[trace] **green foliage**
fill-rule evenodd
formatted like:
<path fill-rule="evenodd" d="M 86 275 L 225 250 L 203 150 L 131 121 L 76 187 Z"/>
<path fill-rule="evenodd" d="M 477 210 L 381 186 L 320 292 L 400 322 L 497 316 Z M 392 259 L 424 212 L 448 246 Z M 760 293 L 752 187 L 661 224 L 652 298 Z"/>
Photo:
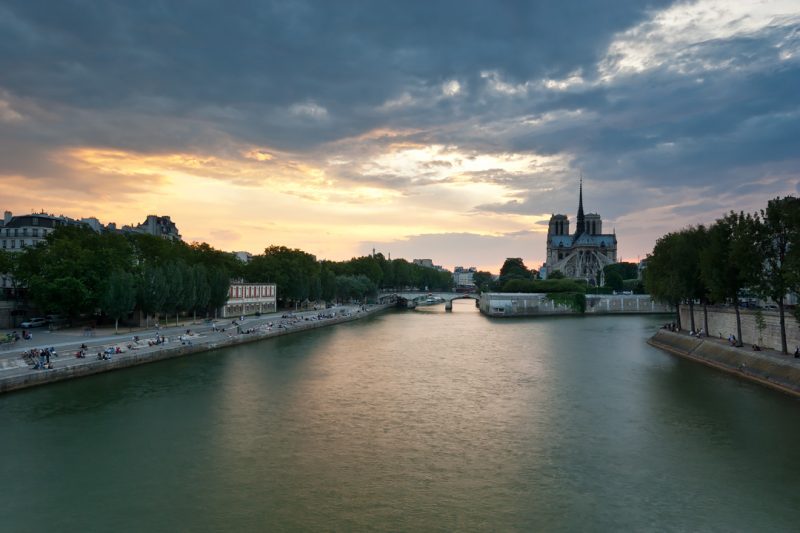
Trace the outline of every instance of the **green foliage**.
<path fill-rule="evenodd" d="M 587 287 L 586 282 L 582 280 L 563 279 L 531 280 L 513 279 L 503 284 L 501 288 L 498 292 L 519 293 L 554 293 L 567 292 L 586 293 Z"/>
<path fill-rule="evenodd" d="M 611 271 L 605 275 L 605 285 L 615 291 L 622 291 L 624 287 L 624 283 L 621 274 L 617 271 Z"/>
<path fill-rule="evenodd" d="M 473 274 L 473 281 L 478 291 L 483 292 L 489 290 L 490 285 L 493 281 L 493 277 L 490 272 L 482 271 L 478 271 Z"/>
<path fill-rule="evenodd" d="M 514 280 L 530 280 L 535 278 L 535 275 L 525 265 L 521 258 L 507 258 L 501 268 L 499 278 L 499 282 L 502 286 L 509 281 Z"/>
<path fill-rule="evenodd" d="M 221 307 L 227 302 L 230 285 L 230 277 L 226 270 L 218 267 L 212 267 L 208 269 L 207 275 L 209 290 L 208 307 L 212 309 L 217 309 Z"/>
<path fill-rule="evenodd" d="M 120 270 L 112 272 L 106 282 L 106 286 L 100 299 L 101 309 L 104 314 L 115 320 L 115 327 L 119 320 L 132 312 L 136 304 L 136 293 L 135 278 L 131 273 Z"/>
<path fill-rule="evenodd" d="M 586 297 L 584 292 L 553 292 L 547 294 L 546 297 L 558 305 L 564 305 L 569 307 L 574 311 L 581 314 L 585 313 L 586 307 Z"/>
<path fill-rule="evenodd" d="M 616 273 L 621 280 L 625 280 L 636 279 L 638 276 L 638 267 L 635 263 L 625 262 L 620 262 L 604 266 L 603 270 L 606 280 L 606 284 L 608 284 L 608 276 Z"/>
<path fill-rule="evenodd" d="M 298 249 L 292 249 L 282 246 L 271 246 L 266 249 L 264 254 L 253 257 L 244 270 L 247 279 L 252 282 L 271 282 L 277 285 L 277 297 L 285 302 L 290 301 L 302 301 L 310 298 L 312 284 L 315 288 L 320 274 L 320 266 L 314 256 Z"/>
<path fill-rule="evenodd" d="M 554 271 L 550 273 L 547 275 L 548 279 L 552 279 L 556 280 L 557 279 L 565 279 L 566 277 L 564 273 L 559 270 L 554 270 Z"/>
<path fill-rule="evenodd" d="M 341 275 L 336 277 L 336 294 L 339 299 L 343 301 L 354 300 L 361 300 L 364 298 L 374 296 L 377 292 L 377 285 L 368 277 L 362 274 L 353 276 L 351 275 Z"/>

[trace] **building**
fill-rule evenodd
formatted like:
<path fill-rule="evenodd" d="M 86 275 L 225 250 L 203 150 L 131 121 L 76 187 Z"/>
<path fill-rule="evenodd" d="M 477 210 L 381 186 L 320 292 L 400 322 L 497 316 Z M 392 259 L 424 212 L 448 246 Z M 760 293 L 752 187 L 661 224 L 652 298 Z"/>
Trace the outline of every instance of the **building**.
<path fill-rule="evenodd" d="M 246 251 L 235 251 L 237 252 L 233 252 L 233 253 L 237 259 L 243 263 L 247 264 L 248 263 L 252 260 L 253 255 L 250 253 Z"/>
<path fill-rule="evenodd" d="M 434 268 L 434 265 L 432 259 L 413 259 L 413 264 L 427 268 Z"/>
<path fill-rule="evenodd" d="M 64 226 L 81 226 L 89 228 L 98 233 L 118 231 L 114 222 L 105 226 L 95 217 L 75 219 L 61 215 L 48 214 L 44 212 L 34 213 L 28 215 L 14 216 L 11 211 L 5 211 L 3 218 L 0 222 L 0 248 L 9 252 L 17 252 L 40 243 L 55 229 Z M 120 232 L 137 233 L 145 233 L 179 241 L 181 237 L 175 224 L 171 221 L 169 216 L 160 217 L 153 215 L 149 215 L 143 224 L 135 226 L 124 226 Z M 13 278 L 7 273 L 0 273 L 0 289 L 10 290 L 13 286 Z"/>
<path fill-rule="evenodd" d="M 602 231 L 602 220 L 599 214 L 591 213 L 584 215 L 582 196 L 582 179 L 579 189 L 579 202 L 575 232 L 570 234 L 568 216 L 561 214 L 553 214 L 549 222 L 547 241 L 547 254 L 545 263 L 539 273 L 544 280 L 555 271 L 561 271 L 567 278 L 587 280 L 591 286 L 598 282 L 603 285 L 603 267 L 617 262 L 617 239 L 615 233 L 605 235 Z"/>
<path fill-rule="evenodd" d="M 462 288 L 462 289 L 475 288 L 473 277 L 477 270 L 475 267 L 470 267 L 466 269 L 460 266 L 455 266 L 453 276 L 454 284 L 457 289 Z"/>
<path fill-rule="evenodd" d="M 228 294 L 228 300 L 221 310 L 221 318 L 235 317 L 260 313 L 270 313 L 276 311 L 276 285 L 269 283 L 248 283 L 236 281 L 231 283 Z"/>
<path fill-rule="evenodd" d="M 63 226 L 80 226 L 86 223 L 60 215 L 58 216 L 44 213 L 38 213 L 21 216 L 13 216 L 12 212 L 5 211 L 3 220 L 0 224 L 0 248 L 10 252 L 16 252 L 30 246 L 34 246 L 45 239 L 48 234 L 57 228 Z"/>
<path fill-rule="evenodd" d="M 181 240 L 182 238 L 174 222 L 172 222 L 169 216 L 148 215 L 143 223 L 133 226 L 123 225 L 122 232 L 147 234 L 161 237 L 172 240 Z"/>

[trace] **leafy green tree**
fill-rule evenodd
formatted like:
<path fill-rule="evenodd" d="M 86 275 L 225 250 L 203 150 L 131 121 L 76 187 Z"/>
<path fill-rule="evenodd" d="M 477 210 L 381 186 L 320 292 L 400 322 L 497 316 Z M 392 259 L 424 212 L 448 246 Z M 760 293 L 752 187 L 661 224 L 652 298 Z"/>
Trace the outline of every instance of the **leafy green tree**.
<path fill-rule="evenodd" d="M 145 315 L 147 327 L 149 323 L 150 316 L 154 315 L 163 309 L 167 295 L 167 279 L 162 268 L 154 265 L 147 265 L 142 270 L 137 287 L 137 302 L 139 307 Z"/>
<path fill-rule="evenodd" d="M 216 319 L 218 309 L 224 306 L 228 299 L 228 295 L 230 287 L 230 277 L 225 269 L 215 267 L 209 268 L 207 277 L 209 286 L 209 294 L 208 305 L 214 309 Z"/>
<path fill-rule="evenodd" d="M 413 265 L 404 259 L 394 259 L 392 263 L 395 277 L 394 288 L 401 290 L 412 286 L 413 282 L 412 267 Z"/>
<path fill-rule="evenodd" d="M 757 218 L 758 238 L 758 248 L 765 263 L 758 280 L 757 289 L 761 296 L 770 298 L 778 305 L 780 322 L 781 342 L 781 350 L 784 355 L 788 353 L 785 322 L 785 295 L 793 288 L 793 282 L 799 275 L 791 270 L 794 262 L 790 251 L 800 246 L 800 199 L 791 197 L 777 198 L 769 201 L 766 209 L 761 211 L 760 222 Z"/>
<path fill-rule="evenodd" d="M 104 314 L 115 320 L 115 333 L 118 333 L 118 327 L 119 319 L 127 316 L 134 308 L 136 304 L 136 295 L 135 278 L 131 273 L 120 270 L 115 270 L 108 277 L 105 288 L 101 298 L 101 308 Z"/>
<path fill-rule="evenodd" d="M 326 265 L 322 267 L 320 274 L 321 298 L 326 302 L 334 300 L 336 296 L 336 276 L 328 266 Z"/>
<path fill-rule="evenodd" d="M 605 275 L 605 285 L 615 291 L 622 291 L 624 288 L 624 281 L 621 274 L 617 271 L 611 271 Z"/>
<path fill-rule="evenodd" d="M 20 284 L 27 287 L 31 298 L 41 310 L 67 312 L 71 316 L 91 312 L 99 307 L 99 302 L 109 272 L 116 270 L 130 271 L 134 265 L 132 246 L 124 236 L 116 234 L 99 234 L 86 227 L 64 226 L 56 229 L 46 237 L 45 241 L 34 247 L 29 247 L 19 253 L 15 276 Z M 67 290 L 73 287 L 81 296 L 70 302 L 68 294 L 56 293 L 58 285 Z"/>
<path fill-rule="evenodd" d="M 705 245 L 700 253 L 701 278 L 708 289 L 709 298 L 716 302 L 730 301 L 734 307 L 737 325 L 737 344 L 742 345 L 740 306 L 739 295 L 743 288 L 755 280 L 761 268 L 761 259 L 757 246 L 757 227 L 755 218 L 748 214 L 731 212 L 711 226 L 707 232 Z"/>
<path fill-rule="evenodd" d="M 38 275 L 29 279 L 28 286 L 36 306 L 40 309 L 64 315 L 71 318 L 94 310 L 96 299 L 92 297 L 92 293 L 86 286 L 82 280 L 71 276 L 60 277 L 53 279 Z"/>
<path fill-rule="evenodd" d="M 192 268 L 192 272 L 195 296 L 194 305 L 190 310 L 193 312 L 195 322 L 197 311 L 207 311 L 210 299 L 210 286 L 208 276 L 208 270 L 204 264 L 195 264 Z"/>
<path fill-rule="evenodd" d="M 500 283 L 503 284 L 513 279 L 523 279 L 528 280 L 533 279 L 532 273 L 525 265 L 521 258 L 507 258 L 501 268 L 499 279 Z"/>
<path fill-rule="evenodd" d="M 170 313 L 175 314 L 176 321 L 175 325 L 178 325 L 179 312 L 186 310 L 187 294 L 187 288 L 185 285 L 187 266 L 181 261 L 173 261 L 166 264 L 164 268 L 164 274 L 167 281 L 167 285 L 166 296 L 164 300 L 164 309 L 167 320 Z"/>
<path fill-rule="evenodd" d="M 559 270 L 554 270 L 554 271 L 550 273 L 547 275 L 548 279 L 565 279 L 565 277 L 564 273 Z"/>
<path fill-rule="evenodd" d="M 679 309 L 681 301 L 685 298 L 687 291 L 677 262 L 678 251 L 681 245 L 680 241 L 681 237 L 678 233 L 669 233 L 658 239 L 652 253 L 648 256 L 645 274 L 645 285 L 648 292 L 653 298 L 674 307 L 676 311 L 676 322 L 679 329 L 682 327 Z"/>
<path fill-rule="evenodd" d="M 277 298 L 285 302 L 290 301 L 298 302 L 309 298 L 311 289 L 311 281 L 314 277 L 319 275 L 320 267 L 314 256 L 297 249 L 292 249 L 282 246 L 269 246 L 265 251 L 263 255 L 255 256 L 244 270 L 250 281 L 269 282 L 277 283 Z"/>
<path fill-rule="evenodd" d="M 473 282 L 479 292 L 484 292 L 488 290 L 493 278 L 492 274 L 488 272 L 484 271 L 476 271 L 473 275 Z"/>
<path fill-rule="evenodd" d="M 3 249 L 0 249 L 0 274 L 7 274 L 12 272 L 13 266 L 12 254 Z"/>
<path fill-rule="evenodd" d="M 638 267 L 635 263 L 625 262 L 620 262 L 612 264 L 603 267 L 603 272 L 606 278 L 606 280 L 611 273 L 617 273 L 622 280 L 636 279 L 638 276 Z"/>

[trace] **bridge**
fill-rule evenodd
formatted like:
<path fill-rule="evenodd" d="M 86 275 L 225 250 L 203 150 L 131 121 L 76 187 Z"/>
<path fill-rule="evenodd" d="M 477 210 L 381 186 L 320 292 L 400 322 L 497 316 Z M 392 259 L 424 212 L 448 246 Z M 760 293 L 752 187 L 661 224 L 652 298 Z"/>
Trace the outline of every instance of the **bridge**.
<path fill-rule="evenodd" d="M 476 293 L 442 292 L 414 291 L 398 291 L 396 292 L 389 292 L 380 294 L 378 298 L 379 303 L 390 303 L 394 302 L 400 307 L 412 309 L 418 306 L 435 305 L 445 303 L 445 310 L 452 310 L 452 301 L 460 299 L 471 299 L 476 301 L 477 307 L 480 295 Z"/>

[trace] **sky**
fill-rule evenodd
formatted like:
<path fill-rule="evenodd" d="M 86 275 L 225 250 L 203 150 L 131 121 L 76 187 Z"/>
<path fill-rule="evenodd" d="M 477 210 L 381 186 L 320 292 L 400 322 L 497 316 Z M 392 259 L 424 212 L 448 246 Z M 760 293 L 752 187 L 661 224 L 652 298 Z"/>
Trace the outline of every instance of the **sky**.
<path fill-rule="evenodd" d="M 18 215 L 42 211 L 123 224 L 142 222 L 148 214 L 170 215 L 186 241 L 206 242 L 222 250 L 260 253 L 271 244 L 303 249 L 322 259 L 342 260 L 376 250 L 396 258 L 430 258 L 446 268 L 475 266 L 496 273 L 506 257 L 519 257 L 537 269 L 545 258 L 547 222 L 553 213 L 567 214 L 574 223 L 579 177 L 584 176 L 584 210 L 601 214 L 605 231 L 617 231 L 620 258 L 635 261 L 650 252 L 658 236 L 691 224 L 709 223 L 731 210 L 756 211 L 772 198 L 800 192 L 800 0 L 667 2 L 655 0 L 493 1 L 274 0 L 225 2 L 198 0 L 188 2 L 121 0 L 115 2 L 0 0 L 0 208 Z"/>

